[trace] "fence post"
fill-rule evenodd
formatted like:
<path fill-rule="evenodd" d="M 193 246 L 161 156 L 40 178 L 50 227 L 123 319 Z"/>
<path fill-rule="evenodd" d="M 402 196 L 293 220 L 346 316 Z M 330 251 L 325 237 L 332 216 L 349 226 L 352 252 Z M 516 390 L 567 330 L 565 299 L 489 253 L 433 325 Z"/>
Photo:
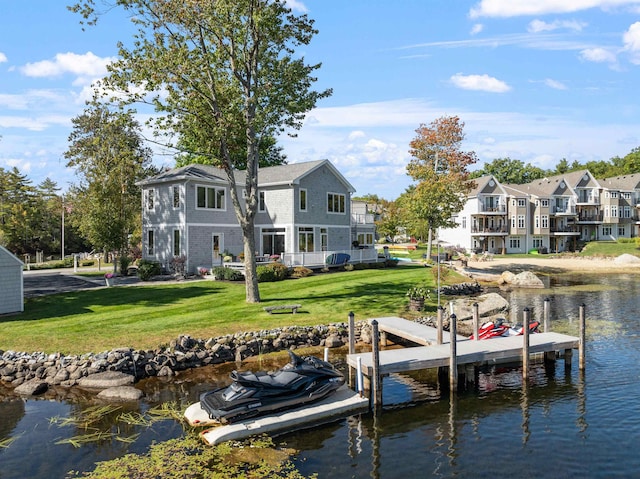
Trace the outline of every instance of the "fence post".
<path fill-rule="evenodd" d="M 353 312 L 349 312 L 348 317 L 349 344 L 349 354 L 355 354 L 355 323 L 354 316 L 355 316 Z"/>
<path fill-rule="evenodd" d="M 456 339 L 457 335 L 457 318 L 455 314 L 450 315 L 450 362 L 449 366 L 450 386 L 450 390 L 453 394 L 457 389 L 458 376 L 457 365 L 457 343 Z"/>
<path fill-rule="evenodd" d="M 586 366 L 585 348 L 586 336 L 586 328 L 585 307 L 584 303 L 579 306 L 579 369 L 584 370 Z"/>
<path fill-rule="evenodd" d="M 529 326 L 530 312 L 529 308 L 525 307 L 523 311 L 523 340 L 522 363 L 522 369 L 523 381 L 527 379 L 529 374 Z"/>

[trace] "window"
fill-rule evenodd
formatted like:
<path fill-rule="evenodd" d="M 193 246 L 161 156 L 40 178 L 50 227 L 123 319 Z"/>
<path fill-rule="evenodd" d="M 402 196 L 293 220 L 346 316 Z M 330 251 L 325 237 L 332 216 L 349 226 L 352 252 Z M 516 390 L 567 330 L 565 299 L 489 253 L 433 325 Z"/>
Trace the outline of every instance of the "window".
<path fill-rule="evenodd" d="M 540 226 L 540 217 L 539 215 L 535 215 L 535 228 L 539 228 Z"/>
<path fill-rule="evenodd" d="M 330 213 L 336 213 L 345 214 L 345 203 L 346 203 L 344 194 L 328 193 L 327 197 L 328 203 L 327 211 Z"/>
<path fill-rule="evenodd" d="M 462 223 L 461 225 L 463 229 L 466 229 L 467 227 L 467 220 L 466 216 L 463 216 L 462 219 Z"/>
<path fill-rule="evenodd" d="M 548 207 L 549 205 L 549 201 L 548 199 L 545 199 L 541 200 L 541 206 L 544 207 Z"/>
<path fill-rule="evenodd" d="M 371 233 L 359 233 L 358 236 L 357 240 L 359 245 L 372 245 L 373 243 L 373 234 Z"/>
<path fill-rule="evenodd" d="M 526 207 L 526 200 L 524 199 L 518 199 L 518 207 Z"/>
<path fill-rule="evenodd" d="M 511 226 L 512 228 L 516 228 L 516 217 L 514 214 L 511 218 Z"/>
<path fill-rule="evenodd" d="M 622 197 L 627 200 L 631 200 L 631 196 L 632 196 L 630 192 L 624 192 L 626 193 L 622 193 Z"/>
<path fill-rule="evenodd" d="M 177 257 L 181 255 L 180 234 L 180 230 L 174 230 L 173 233 L 173 255 Z"/>
<path fill-rule="evenodd" d="M 631 218 L 631 210 L 630 206 L 624 206 L 624 218 Z"/>
<path fill-rule="evenodd" d="M 266 228 L 262 230 L 262 250 L 264 255 L 271 255 L 282 254 L 285 250 L 285 228 Z"/>
<path fill-rule="evenodd" d="M 327 251 L 328 249 L 328 229 L 326 228 L 322 228 L 320 229 L 321 243 L 321 250 L 323 251 Z"/>
<path fill-rule="evenodd" d="M 603 226 L 602 229 L 602 235 L 605 236 L 611 236 L 612 234 L 612 228 L 609 226 Z"/>
<path fill-rule="evenodd" d="M 225 203 L 225 190 L 222 188 L 199 186 L 197 188 L 197 208 L 210 209 L 218 209 L 223 210 L 226 208 Z"/>
<path fill-rule="evenodd" d="M 534 237 L 533 240 L 532 246 L 535 248 L 539 248 L 543 246 L 543 239 Z"/>
<path fill-rule="evenodd" d="M 519 237 L 509 238 L 509 245 L 510 249 L 520 249 L 520 239 Z"/>
<path fill-rule="evenodd" d="M 145 208 L 148 210 L 154 210 L 155 204 L 155 190 L 153 189 L 147 189 L 149 190 L 145 190 Z"/>
<path fill-rule="evenodd" d="M 299 210 L 302 211 L 307 211 L 307 190 L 305 189 L 300 189 L 299 196 Z"/>
<path fill-rule="evenodd" d="M 312 227 L 299 227 L 298 230 L 298 252 L 314 252 L 314 235 Z"/>
<path fill-rule="evenodd" d="M 173 208 L 176 208 L 174 209 L 180 208 L 180 187 L 178 186 L 172 186 Z"/>
<path fill-rule="evenodd" d="M 618 198 L 618 192 L 616 191 L 611 191 L 610 193 L 610 197 L 616 199 L 614 198 Z"/>
<path fill-rule="evenodd" d="M 151 256 L 154 255 L 155 241 L 155 235 L 154 230 L 148 230 L 147 233 L 147 254 Z"/>
<path fill-rule="evenodd" d="M 265 212 L 266 210 L 265 197 L 265 193 L 264 191 L 260 191 L 259 193 L 259 197 L 258 208 L 259 212 Z"/>
<path fill-rule="evenodd" d="M 549 226 L 549 217 L 546 215 L 542 215 L 541 218 L 541 227 L 544 228 L 548 228 Z"/>
<path fill-rule="evenodd" d="M 518 215 L 518 228 L 525 228 L 525 216 L 523 215 Z"/>
<path fill-rule="evenodd" d="M 611 217 L 614 218 L 618 217 L 618 207 L 614 205 L 612 205 L 611 208 Z"/>
<path fill-rule="evenodd" d="M 618 226 L 618 236 L 620 237 L 624 237 L 626 234 L 625 227 L 623 226 Z"/>

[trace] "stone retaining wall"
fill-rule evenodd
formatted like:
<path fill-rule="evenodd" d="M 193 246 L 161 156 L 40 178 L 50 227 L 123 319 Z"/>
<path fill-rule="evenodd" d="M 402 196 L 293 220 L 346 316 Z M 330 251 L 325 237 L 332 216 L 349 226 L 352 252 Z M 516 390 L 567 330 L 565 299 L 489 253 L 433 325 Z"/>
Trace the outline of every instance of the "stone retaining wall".
<path fill-rule="evenodd" d="M 0 381 L 15 388 L 28 381 L 36 380 L 65 387 L 77 386 L 79 380 L 90 375 L 108 371 L 117 371 L 134 376 L 136 380 L 153 376 L 171 377 L 178 371 L 202 366 L 242 360 L 248 357 L 281 350 L 315 346 L 333 348 L 348 344 L 348 326 L 345 322 L 327 325 L 303 327 L 297 326 L 254 332 L 243 332 L 205 340 L 195 339 L 185 335 L 180 336 L 168 346 L 152 350 L 136 350 L 129 348 L 121 348 L 96 354 L 73 355 L 0 351 Z M 370 342 L 369 327 L 365 321 L 355 323 L 355 341 Z"/>

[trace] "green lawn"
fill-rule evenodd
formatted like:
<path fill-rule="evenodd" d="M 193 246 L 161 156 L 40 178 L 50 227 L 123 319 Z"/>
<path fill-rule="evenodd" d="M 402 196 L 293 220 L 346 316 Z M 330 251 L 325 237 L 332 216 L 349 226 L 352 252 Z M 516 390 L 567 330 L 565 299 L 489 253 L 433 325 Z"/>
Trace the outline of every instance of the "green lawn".
<path fill-rule="evenodd" d="M 151 284 L 142 286 L 105 288 L 46 296 L 26 301 L 24 314 L 0 318 L 0 350 L 60 352 L 71 354 L 102 351 L 119 347 L 150 349 L 166 343 L 183 333 L 196 338 L 208 338 L 241 331 L 254 331 L 290 325 L 315 325 L 347 321 L 349 311 L 354 311 L 357 320 L 376 316 L 405 314 L 408 302 L 405 293 L 412 286 L 421 285 L 433 290 L 435 281 L 430 269 L 419 266 L 402 266 L 380 270 L 364 270 L 314 275 L 307 278 L 260 284 L 261 304 L 246 304 L 244 284 L 203 280 L 172 284 Z M 295 316 L 289 313 L 269 314 L 263 311 L 263 305 L 299 303 L 303 306 Z M 430 307 L 435 311 L 433 293 Z"/>

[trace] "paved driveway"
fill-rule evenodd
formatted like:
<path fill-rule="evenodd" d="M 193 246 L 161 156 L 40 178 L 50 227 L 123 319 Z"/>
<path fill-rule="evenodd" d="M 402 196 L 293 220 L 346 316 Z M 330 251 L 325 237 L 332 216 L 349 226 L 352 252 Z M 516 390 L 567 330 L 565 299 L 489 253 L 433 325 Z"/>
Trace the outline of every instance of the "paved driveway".
<path fill-rule="evenodd" d="M 23 275 L 24 293 L 24 297 L 31 297 L 70 291 L 94 288 L 106 286 L 104 280 L 98 277 L 92 279 L 61 272 L 57 271 L 25 271 Z"/>

